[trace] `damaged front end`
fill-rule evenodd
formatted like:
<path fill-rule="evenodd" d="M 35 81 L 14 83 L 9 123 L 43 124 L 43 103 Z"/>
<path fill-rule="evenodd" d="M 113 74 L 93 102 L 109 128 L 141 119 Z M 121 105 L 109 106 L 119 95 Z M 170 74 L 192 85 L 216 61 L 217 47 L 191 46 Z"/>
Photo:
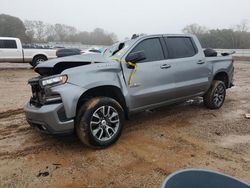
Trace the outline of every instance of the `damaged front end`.
<path fill-rule="evenodd" d="M 40 75 L 27 81 L 31 87 L 32 95 L 29 101 L 24 107 L 24 109 L 27 121 L 31 126 L 37 129 L 42 132 L 52 134 L 66 134 L 74 132 L 74 120 L 77 101 L 74 99 L 79 98 L 84 91 L 84 89 L 74 84 L 68 82 L 68 80 L 71 75 L 66 74 L 66 69 L 70 69 L 76 67 L 89 65 L 93 63 L 93 59 L 98 60 L 95 62 L 105 62 L 102 57 L 96 57 L 93 55 L 86 56 L 72 56 L 50 60 L 40 64 L 36 68 L 35 66 L 35 71 Z"/>
<path fill-rule="evenodd" d="M 65 70 L 71 68 L 88 65 L 92 63 L 103 63 L 107 62 L 107 58 L 106 60 L 105 57 L 100 54 L 84 54 L 86 55 L 81 55 L 71 56 L 60 58 L 54 59 L 41 63 L 36 66 L 34 70 L 39 74 L 43 76 L 50 76 L 60 74 Z"/>
<path fill-rule="evenodd" d="M 68 78 L 67 75 L 61 75 L 61 73 L 67 69 L 83 66 L 89 65 L 93 63 L 104 63 L 108 61 L 101 55 L 99 54 L 88 54 L 86 55 L 68 56 L 68 57 L 53 59 L 40 64 L 33 69 L 41 76 L 39 76 L 31 79 L 27 82 L 31 85 L 32 92 L 32 96 L 30 100 L 31 104 L 38 107 L 47 104 L 61 102 L 61 98 L 59 94 L 55 93 L 52 92 L 51 87 L 57 86 L 66 83 Z"/>
<path fill-rule="evenodd" d="M 52 67 L 49 67 L 39 66 L 35 68 L 35 72 L 36 72 L 44 77 L 47 76 L 57 75 L 62 73 L 65 70 L 71 68 L 87 65 L 91 64 L 91 62 L 72 62 L 63 61 L 59 62 Z"/>
<path fill-rule="evenodd" d="M 31 104 L 37 107 L 40 107 L 47 104 L 59 103 L 63 102 L 59 93 L 56 93 L 51 90 L 51 87 L 59 85 L 66 83 L 67 79 L 67 75 L 58 75 L 60 76 L 47 77 L 43 77 L 41 76 L 30 79 L 28 82 L 31 86 L 32 94 L 30 101 Z"/>
<path fill-rule="evenodd" d="M 27 121 L 31 126 L 36 128 L 40 131 L 52 134 L 71 133 L 74 131 L 74 117 L 75 119 L 78 101 L 82 94 L 88 90 L 82 84 L 88 84 L 96 77 L 96 73 L 102 75 L 112 75 L 104 77 L 111 79 L 117 74 L 113 74 L 114 70 L 116 72 L 120 71 L 120 64 L 113 62 L 111 64 L 109 59 L 105 59 L 102 55 L 88 54 L 89 55 L 71 56 L 50 60 L 40 64 L 35 67 L 35 71 L 40 74 L 38 77 L 33 78 L 28 81 L 32 90 L 32 96 L 29 102 L 26 103 L 24 109 Z M 108 69 L 113 71 L 109 71 L 110 74 L 106 73 Z"/>

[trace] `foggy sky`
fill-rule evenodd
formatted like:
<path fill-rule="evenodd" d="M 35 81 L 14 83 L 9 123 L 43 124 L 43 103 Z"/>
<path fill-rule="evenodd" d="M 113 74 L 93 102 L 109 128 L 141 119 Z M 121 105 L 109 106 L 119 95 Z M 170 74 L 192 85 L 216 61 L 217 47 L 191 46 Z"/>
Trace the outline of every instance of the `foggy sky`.
<path fill-rule="evenodd" d="M 164 0 L 0 0 L 0 13 L 8 14 L 19 17 L 23 20 L 39 20 L 53 24 L 58 23 L 70 25 L 75 27 L 79 30 L 86 31 L 91 31 L 98 27 L 102 28 L 107 31 L 116 33 L 120 40 L 126 37 L 130 37 L 134 33 L 145 33 L 149 34 L 166 33 L 181 33 L 181 31 L 187 24 L 197 23 L 206 26 L 211 29 L 214 28 L 229 28 L 239 23 L 244 19 L 250 20 L 250 0 Z"/>

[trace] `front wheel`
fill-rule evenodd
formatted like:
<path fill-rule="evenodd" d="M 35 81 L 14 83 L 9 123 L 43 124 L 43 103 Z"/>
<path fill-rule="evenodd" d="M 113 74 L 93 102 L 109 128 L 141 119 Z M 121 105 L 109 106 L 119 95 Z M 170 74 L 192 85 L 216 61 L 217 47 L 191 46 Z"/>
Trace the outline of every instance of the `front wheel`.
<path fill-rule="evenodd" d="M 102 148 L 107 147 L 116 142 L 119 138 L 122 132 L 124 116 L 124 112 L 121 106 L 118 102 L 111 98 L 105 97 L 96 97 L 91 99 L 82 105 L 77 114 L 75 128 L 76 128 L 76 132 L 80 140 L 86 145 L 92 147 L 97 147 Z"/>
<path fill-rule="evenodd" d="M 223 104 L 225 99 L 226 93 L 226 87 L 224 83 L 224 82 L 218 80 L 214 80 L 210 88 L 203 98 L 204 102 L 204 104 L 207 108 L 214 109 L 219 109 Z"/>

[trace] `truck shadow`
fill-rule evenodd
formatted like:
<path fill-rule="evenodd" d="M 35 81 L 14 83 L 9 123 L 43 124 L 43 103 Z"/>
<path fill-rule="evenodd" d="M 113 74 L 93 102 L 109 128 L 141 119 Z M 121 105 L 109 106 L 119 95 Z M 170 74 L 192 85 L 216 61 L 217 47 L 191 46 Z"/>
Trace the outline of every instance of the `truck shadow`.
<path fill-rule="evenodd" d="M 130 116 L 129 120 L 126 120 L 122 134 L 126 134 L 137 130 L 141 128 L 145 129 L 145 128 L 154 126 L 162 119 L 166 120 L 165 126 L 170 126 L 173 122 L 178 124 L 180 126 L 184 126 L 188 124 L 188 119 L 197 115 L 201 112 L 207 110 L 203 105 L 203 100 L 200 98 L 194 98 L 196 99 L 189 100 L 185 102 L 173 104 L 168 106 L 158 108 L 137 113 Z M 89 149 L 82 144 L 75 133 L 74 134 L 68 135 L 53 136 L 53 138 L 57 140 L 58 144 L 68 147 L 68 149 L 72 149 L 73 144 L 75 149 Z M 118 141 L 117 143 L 119 143 L 119 139 Z"/>
<path fill-rule="evenodd" d="M 177 121 L 182 115 L 182 118 L 188 118 L 189 115 L 190 117 L 190 112 L 199 112 L 206 109 L 203 104 L 203 102 L 202 98 L 196 98 L 183 102 L 181 102 L 162 107 L 150 110 L 145 111 L 131 115 L 130 119 L 131 123 L 135 123 L 135 121 L 150 121 L 148 120 L 156 121 L 163 118 L 170 117 L 173 119 L 176 118 Z"/>

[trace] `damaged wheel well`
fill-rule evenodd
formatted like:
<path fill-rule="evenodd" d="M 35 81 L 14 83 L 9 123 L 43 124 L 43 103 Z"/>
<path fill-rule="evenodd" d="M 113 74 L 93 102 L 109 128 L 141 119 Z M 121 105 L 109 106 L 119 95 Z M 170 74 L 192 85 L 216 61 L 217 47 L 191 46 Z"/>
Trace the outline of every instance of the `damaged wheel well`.
<path fill-rule="evenodd" d="M 107 85 L 108 86 L 101 86 L 89 89 L 89 90 L 82 94 L 82 95 L 79 99 L 77 104 L 77 108 L 76 111 L 78 111 L 78 110 L 85 102 L 91 98 L 96 97 L 109 97 L 115 99 L 122 107 L 125 113 L 125 117 L 128 118 L 128 110 L 125 99 L 120 89 L 121 88 L 119 88 L 115 86 L 111 86 Z"/>

